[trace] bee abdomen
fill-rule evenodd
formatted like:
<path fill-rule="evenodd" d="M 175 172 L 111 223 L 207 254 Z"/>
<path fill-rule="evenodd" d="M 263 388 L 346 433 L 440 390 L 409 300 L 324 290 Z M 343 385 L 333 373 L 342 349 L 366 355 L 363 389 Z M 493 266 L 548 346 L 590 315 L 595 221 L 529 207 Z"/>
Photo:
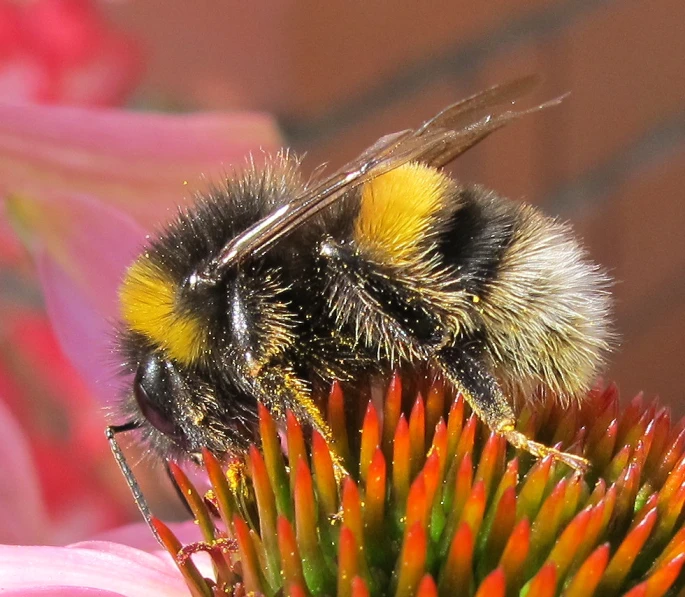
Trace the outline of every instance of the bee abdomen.
<path fill-rule="evenodd" d="M 497 279 L 504 254 L 514 238 L 519 220 L 516 205 L 479 186 L 469 186 L 458 189 L 459 207 L 451 216 L 439 238 L 437 248 L 445 264 L 456 272 L 455 287 L 480 301 L 487 294 L 490 283 Z"/>
<path fill-rule="evenodd" d="M 599 267 L 588 259 L 585 251 L 567 226 L 543 215 L 531 206 L 521 205 L 516 207 L 517 216 L 508 245 L 503 250 L 488 285 L 487 298 L 482 308 L 481 315 L 494 364 L 508 390 L 513 394 L 530 393 L 537 385 L 549 390 L 563 400 L 580 396 L 587 390 L 603 365 L 612 337 L 609 321 L 610 301 L 607 277 Z"/>

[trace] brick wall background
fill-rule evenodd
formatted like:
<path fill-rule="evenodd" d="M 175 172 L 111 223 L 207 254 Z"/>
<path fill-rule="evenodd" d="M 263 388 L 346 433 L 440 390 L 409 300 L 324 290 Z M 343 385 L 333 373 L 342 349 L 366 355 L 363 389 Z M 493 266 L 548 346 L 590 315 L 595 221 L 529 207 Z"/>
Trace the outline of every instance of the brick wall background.
<path fill-rule="evenodd" d="M 337 167 L 383 134 L 418 124 L 448 103 L 492 84 L 533 72 L 543 75 L 545 84 L 535 98 L 542 100 L 571 91 L 562 106 L 512 125 L 463 157 L 453 169 L 462 179 L 484 183 L 502 194 L 536 203 L 547 212 L 571 221 L 594 257 L 616 277 L 617 327 L 623 340 L 606 377 L 617 380 L 626 399 L 641 389 L 685 411 L 685 89 L 685 3 L 680 0 L 551 0 L 439 1 L 424 3 L 406 1 L 353 3 L 339 0 L 318 3 L 292 0 L 247 3 L 211 0 L 148 0 L 106 5 L 111 17 L 146 41 L 150 68 L 137 100 L 140 104 L 177 105 L 200 109 L 233 107 L 268 110 L 279 116 L 288 144 L 308 153 L 307 165 L 312 168 L 324 160 Z"/>

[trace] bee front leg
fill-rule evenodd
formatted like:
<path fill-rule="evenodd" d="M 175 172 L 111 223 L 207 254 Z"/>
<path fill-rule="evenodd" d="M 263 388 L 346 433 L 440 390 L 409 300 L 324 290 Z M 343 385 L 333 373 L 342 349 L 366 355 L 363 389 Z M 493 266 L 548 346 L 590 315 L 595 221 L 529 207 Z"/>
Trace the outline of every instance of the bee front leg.
<path fill-rule="evenodd" d="M 495 379 L 477 359 L 463 350 L 455 347 L 447 347 L 438 351 L 433 358 L 433 363 L 452 386 L 461 393 L 478 416 L 495 432 L 505 437 L 507 441 L 515 447 L 526 451 L 539 458 L 550 456 L 576 470 L 583 472 L 589 468 L 589 462 L 580 456 L 561 451 L 532 440 L 516 429 L 516 419 L 512 408 Z"/>

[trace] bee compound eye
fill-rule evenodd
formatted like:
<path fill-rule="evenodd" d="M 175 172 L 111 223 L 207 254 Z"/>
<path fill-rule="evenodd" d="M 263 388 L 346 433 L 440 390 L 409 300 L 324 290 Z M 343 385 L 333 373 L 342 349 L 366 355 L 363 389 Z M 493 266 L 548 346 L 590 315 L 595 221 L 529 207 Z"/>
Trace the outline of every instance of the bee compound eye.
<path fill-rule="evenodd" d="M 142 414 L 151 425 L 164 434 L 170 436 L 177 436 L 177 431 L 171 413 L 164 408 L 165 404 L 170 404 L 173 399 L 167 373 L 163 363 L 151 356 L 139 366 L 134 383 L 134 396 Z"/>
<path fill-rule="evenodd" d="M 142 414 L 149 423 L 158 430 L 166 435 L 175 435 L 175 426 L 168 416 L 159 409 L 150 398 L 150 396 L 140 383 L 136 383 L 134 387 L 134 395 Z"/>

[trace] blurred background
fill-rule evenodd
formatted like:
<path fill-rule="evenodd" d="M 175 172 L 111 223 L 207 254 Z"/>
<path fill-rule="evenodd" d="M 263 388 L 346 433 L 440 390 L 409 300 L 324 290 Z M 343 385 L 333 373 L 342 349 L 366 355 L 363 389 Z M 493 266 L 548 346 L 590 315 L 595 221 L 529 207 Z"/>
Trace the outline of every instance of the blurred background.
<path fill-rule="evenodd" d="M 544 81 L 531 103 L 571 92 L 562 105 L 507 127 L 461 158 L 452 170 L 462 180 L 481 183 L 511 198 L 536 204 L 549 214 L 571 222 L 591 254 L 615 279 L 616 327 L 622 339 L 605 379 L 616 381 L 626 401 L 642 390 L 649 399 L 657 395 L 678 414 L 685 412 L 685 116 L 685 4 L 680 0 L 498 0 L 494 2 L 410 1 L 351 3 L 337 0 L 321 3 L 290 1 L 251 3 L 211 0 L 50 1 L 0 2 L 0 99 L 125 106 L 133 110 L 195 111 L 260 110 L 275 116 L 286 144 L 307 155 L 304 168 L 309 171 L 324 161 L 337 168 L 385 133 L 417 125 L 446 105 L 489 86 L 524 74 L 539 73 Z M 16 28 L 7 16 L 32 5 L 39 33 L 68 46 L 73 36 L 107 37 L 111 42 L 90 65 L 109 86 L 105 95 L 45 92 L 44 85 L 29 86 L 2 43 Z M 45 403 L 45 384 L 27 383 L 14 347 L 50 333 L 40 322 L 41 294 L 32 285 L 31 264 L 7 227 L 0 228 L 3 255 L 2 294 L 4 316 L 0 370 L 1 396 L 29 421 L 28 409 L 16 405 Z M 8 316 L 21 311 L 27 320 L 19 329 Z M 52 390 L 75 395 L 74 387 L 52 385 Z M 108 521 L 122 520 L 117 512 Z"/>
<path fill-rule="evenodd" d="M 642 390 L 676 405 L 685 399 L 682 373 L 685 368 L 685 3 L 678 0 L 556 0 L 473 2 L 432 2 L 429 6 L 408 1 L 364 3 L 364 7 L 339 0 L 323 4 L 298 1 L 254 3 L 249 7 L 215 0 L 150 0 L 106 4 L 109 17 L 144 43 L 148 68 L 132 101 L 146 105 L 165 104 L 192 109 L 260 109 L 276 114 L 287 144 L 307 154 L 306 167 L 312 168 L 324 161 L 338 167 L 383 134 L 416 125 L 447 104 L 489 86 L 523 74 L 539 73 L 545 81 L 535 99 L 543 100 L 570 92 L 563 105 L 507 127 L 459 160 L 453 170 L 464 180 L 482 183 L 507 196 L 534 203 L 552 215 L 571 221 L 592 254 L 616 278 L 617 326 L 623 342 L 606 377 L 617 380 L 626 398 Z"/>

